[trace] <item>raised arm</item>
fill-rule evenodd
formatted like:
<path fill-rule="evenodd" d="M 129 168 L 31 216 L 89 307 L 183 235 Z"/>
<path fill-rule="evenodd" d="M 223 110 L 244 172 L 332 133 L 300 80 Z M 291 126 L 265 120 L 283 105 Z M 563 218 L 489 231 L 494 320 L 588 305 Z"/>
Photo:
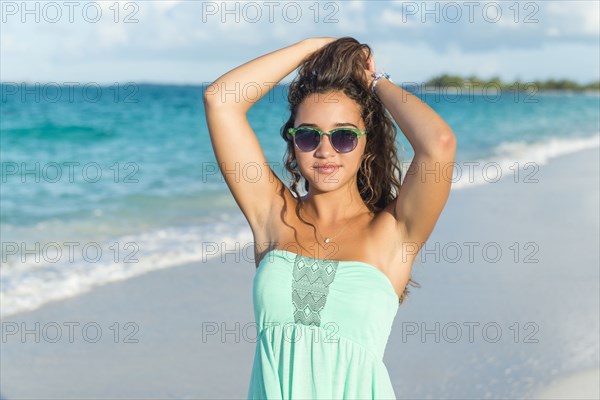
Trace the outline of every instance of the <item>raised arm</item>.
<path fill-rule="evenodd" d="M 395 206 L 395 214 L 400 234 L 405 241 L 415 244 L 420 248 L 430 235 L 447 201 L 451 186 L 451 180 L 456 149 L 456 138 L 451 129 L 438 114 L 418 98 L 386 79 L 380 79 L 375 88 L 377 94 L 413 147 L 415 154 L 404 179 Z"/>
<path fill-rule="evenodd" d="M 255 134 L 248 122 L 246 115 L 248 110 L 276 84 L 299 66 L 304 59 L 334 38 L 310 38 L 259 57 L 243 64 L 221 76 L 209 85 L 203 96 L 205 113 L 212 146 L 220 169 L 231 192 L 253 230 L 264 226 L 269 214 L 273 200 L 283 184 L 269 166 Z"/>

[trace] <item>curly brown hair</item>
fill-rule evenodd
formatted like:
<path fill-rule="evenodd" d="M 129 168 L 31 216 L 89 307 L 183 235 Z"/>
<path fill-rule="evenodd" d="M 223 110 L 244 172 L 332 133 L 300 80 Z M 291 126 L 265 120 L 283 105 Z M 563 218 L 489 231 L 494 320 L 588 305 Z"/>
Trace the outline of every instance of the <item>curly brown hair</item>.
<path fill-rule="evenodd" d="M 279 132 L 287 144 L 284 160 L 285 169 L 292 175 L 291 190 L 299 200 L 298 183 L 304 178 L 304 188 L 307 192 L 310 184 L 300 173 L 294 151 L 293 139 L 288 132 L 288 128 L 293 128 L 299 106 L 307 96 L 314 94 L 327 94 L 333 92 L 342 92 L 360 106 L 362 118 L 368 133 L 365 151 L 358 171 L 357 180 L 358 190 L 362 199 L 371 212 L 380 211 L 397 198 L 401 184 L 402 172 L 396 149 L 396 128 L 390 116 L 382 103 L 369 89 L 366 75 L 367 61 L 372 52 L 371 48 L 366 44 L 362 44 L 352 37 L 343 37 L 326 45 L 306 58 L 299 67 L 298 74 L 288 87 L 289 118 Z M 296 204 L 296 215 L 315 229 L 314 224 L 304 220 L 300 215 L 300 200 Z M 407 284 L 398 302 L 402 304 L 409 292 Z M 418 283 L 410 279 L 408 283 L 413 286 L 420 287 Z"/>

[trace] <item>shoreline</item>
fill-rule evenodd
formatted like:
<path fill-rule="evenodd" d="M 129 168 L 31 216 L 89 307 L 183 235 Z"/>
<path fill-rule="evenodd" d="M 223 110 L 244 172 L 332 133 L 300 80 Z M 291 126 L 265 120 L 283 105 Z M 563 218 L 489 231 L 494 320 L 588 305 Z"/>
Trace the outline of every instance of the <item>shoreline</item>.
<path fill-rule="evenodd" d="M 538 242 L 540 263 L 525 265 L 502 259 L 499 264 L 438 261 L 431 257 L 415 261 L 414 276 L 422 288 L 411 288 L 407 302 L 400 306 L 384 358 L 398 398 L 453 396 L 457 398 L 492 398 L 525 397 L 542 386 L 556 394 L 560 390 L 550 384 L 581 369 L 598 368 L 597 344 L 579 329 L 597 326 L 597 290 L 589 275 L 598 261 L 597 242 L 598 168 L 598 148 L 557 156 L 540 167 L 540 183 L 528 186 L 505 181 L 452 192 L 446 208 L 428 243 L 463 243 L 474 238 L 501 244 Z M 40 332 L 27 335 L 24 342 L 18 334 L 8 335 L 2 350 L 2 398 L 43 397 L 75 398 L 90 397 L 132 398 L 242 398 L 246 391 L 254 353 L 252 296 L 253 260 L 234 253 L 218 258 L 155 270 L 125 280 L 99 286 L 81 295 L 48 303 L 35 310 L 3 317 L 3 335 L 11 328 L 33 329 L 38 322 Z M 449 343 L 402 339 L 404 323 L 425 320 L 431 322 L 495 322 L 509 330 L 510 323 L 533 321 L 539 325 L 538 345 L 504 342 L 491 344 L 484 341 Z M 572 336 L 588 347 L 586 354 L 571 341 Z M 94 343 L 96 327 L 101 328 L 102 336 Z M 59 325 L 62 336 L 53 343 Z M 69 326 L 73 327 L 73 341 L 69 342 Z"/>
<path fill-rule="evenodd" d="M 203 251 L 192 244 L 214 241 L 230 244 L 252 241 L 252 235 L 246 222 L 229 193 L 220 193 L 221 205 L 227 203 L 229 208 L 219 209 L 228 218 L 219 218 L 210 223 L 200 224 L 189 223 L 185 226 L 167 226 L 155 225 L 142 231 L 132 230 L 123 232 L 100 242 L 104 245 L 103 253 L 109 254 L 112 250 L 108 247 L 116 241 L 136 242 L 142 250 L 141 258 L 156 260 L 151 267 L 147 262 L 116 266 L 110 274 L 104 274 L 106 266 L 80 259 L 73 262 L 41 265 L 29 262 L 14 270 L 11 264 L 18 255 L 8 258 L 3 271 L 3 278 L 13 282 L 14 289 L 0 295 L 0 300 L 3 304 L 2 317 L 35 310 L 47 303 L 85 294 L 97 287 L 128 279 L 153 270 L 200 262 Z M 567 139 L 554 139 L 532 144 L 516 142 L 493 156 L 465 161 L 456 159 L 452 192 L 497 183 L 496 174 L 500 174 L 500 179 L 533 178 L 537 175 L 534 164 L 543 165 L 559 157 L 589 149 L 600 149 L 600 133 L 581 138 Z M 77 229 L 88 231 L 97 225 L 105 229 L 110 225 L 114 228 L 115 224 L 108 220 L 97 221 L 81 221 Z M 19 228 L 17 237 L 11 238 L 14 242 L 33 239 L 25 228 Z M 41 270 L 48 267 L 56 270 L 43 277 L 34 275 L 28 278 L 29 270 Z M 70 275 L 74 267 L 85 268 L 88 274 L 94 274 L 96 279 L 89 281 L 84 274 Z M 13 227 L 9 224 L 2 224 L 3 235 L 10 237 Z M 411 160 L 400 162 L 405 177 Z M 46 232 L 52 232 L 56 239 L 60 239 L 61 226 L 54 232 L 50 226 Z M 15 293 L 36 293 L 23 300 Z M 124 223 L 129 227 L 144 221 L 128 221 Z M 98 241 L 96 236 L 80 239 Z M 45 294 L 49 286 L 55 289 L 52 293 Z M 514 169 L 515 165 L 521 166 L 518 174 Z M 83 226 L 85 222 L 96 225 Z M 193 201 L 203 202 L 201 198 Z M 184 204 L 192 200 L 185 199 Z M 28 284 L 23 285 L 25 278 Z"/>

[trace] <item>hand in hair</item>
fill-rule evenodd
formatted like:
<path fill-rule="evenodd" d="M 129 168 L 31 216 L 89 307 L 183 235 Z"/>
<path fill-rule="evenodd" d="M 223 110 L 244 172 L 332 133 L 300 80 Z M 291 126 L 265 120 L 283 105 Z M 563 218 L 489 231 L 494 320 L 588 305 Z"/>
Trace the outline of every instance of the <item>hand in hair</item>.
<path fill-rule="evenodd" d="M 313 48 L 313 52 L 318 50 L 330 43 L 334 41 L 338 40 L 338 38 L 332 37 L 313 37 L 305 39 L 305 41 L 309 41 L 312 44 Z"/>
<path fill-rule="evenodd" d="M 367 58 L 366 62 L 367 66 L 367 69 L 365 69 L 365 72 L 368 85 L 367 87 L 370 88 L 372 83 L 374 79 L 371 75 L 372 73 L 376 72 L 376 68 L 374 59 L 372 54 L 369 54 L 367 49 L 364 49 L 365 55 Z"/>

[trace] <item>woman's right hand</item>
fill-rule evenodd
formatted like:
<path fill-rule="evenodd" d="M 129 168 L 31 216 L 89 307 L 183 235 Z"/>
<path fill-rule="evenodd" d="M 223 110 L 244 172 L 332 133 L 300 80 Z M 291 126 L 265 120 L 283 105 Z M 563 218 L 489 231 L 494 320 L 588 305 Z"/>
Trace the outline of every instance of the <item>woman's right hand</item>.
<path fill-rule="evenodd" d="M 311 44 L 313 51 L 316 51 L 328 44 L 334 41 L 339 39 L 340 38 L 330 37 L 311 37 L 313 38 L 308 38 L 304 40 Z"/>
<path fill-rule="evenodd" d="M 368 54 L 367 50 L 364 50 L 365 53 L 365 57 L 367 57 L 367 68 L 365 69 L 365 73 L 367 81 L 367 88 L 370 89 L 374 79 L 375 78 L 371 75 L 376 72 L 376 68 L 375 63 L 373 56 L 373 54 L 367 55 Z"/>

